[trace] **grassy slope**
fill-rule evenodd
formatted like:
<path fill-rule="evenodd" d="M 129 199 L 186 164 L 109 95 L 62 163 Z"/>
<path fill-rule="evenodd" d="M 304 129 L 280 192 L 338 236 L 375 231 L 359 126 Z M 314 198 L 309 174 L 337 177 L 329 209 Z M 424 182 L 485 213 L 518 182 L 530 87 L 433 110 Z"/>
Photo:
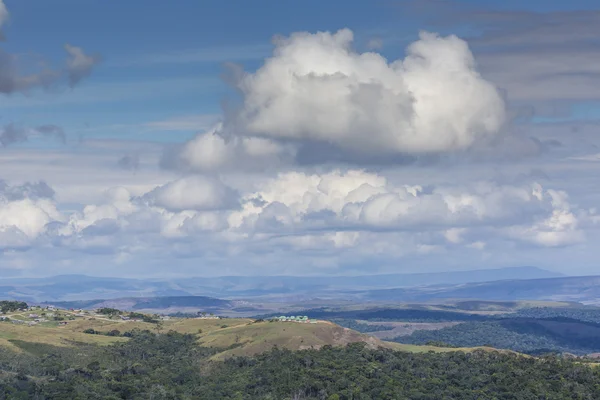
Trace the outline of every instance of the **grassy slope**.
<path fill-rule="evenodd" d="M 178 332 L 196 334 L 201 345 L 226 349 L 214 358 L 219 359 L 240 355 L 251 355 L 263 352 L 275 346 L 294 350 L 329 345 L 338 346 L 356 342 L 364 342 L 371 347 L 384 347 L 402 351 L 415 352 L 440 351 L 456 351 L 457 349 L 414 345 L 386 342 L 325 321 L 314 324 L 267 322 L 254 323 L 251 319 L 232 319 L 221 320 L 175 319 L 165 321 L 161 331 L 174 330 Z M 0 323 L 0 345 L 19 350 L 10 340 L 20 340 L 25 342 L 49 344 L 59 346 L 67 346 L 75 342 L 90 343 L 104 345 L 128 339 L 120 337 L 84 334 L 83 330 L 90 328 L 103 332 L 107 332 L 114 329 L 124 332 L 135 328 L 155 330 L 155 325 L 141 322 L 128 322 L 93 319 L 80 319 L 75 321 L 71 321 L 65 326 L 29 326 Z M 468 351 L 473 349 L 458 349 Z"/>
<path fill-rule="evenodd" d="M 354 342 L 364 342 L 373 347 L 382 346 L 388 348 L 387 344 L 377 339 L 328 322 L 320 322 L 316 324 L 311 324 L 268 322 L 259 322 L 220 329 L 201 336 L 198 341 L 205 346 L 224 348 L 234 347 L 221 353 L 218 358 L 240 355 L 249 355 L 263 352 L 275 346 L 283 348 L 296 349 L 318 348 L 325 345 L 339 346 Z"/>
<path fill-rule="evenodd" d="M 63 326 L 59 327 L 36 326 L 32 327 L 2 323 L 0 326 L 0 345 L 6 346 L 17 349 L 9 340 L 19 340 L 27 342 L 48 344 L 58 346 L 67 346 L 74 342 L 80 342 L 104 345 L 118 341 L 127 340 L 123 338 L 84 334 L 81 330 L 77 331 L 69 329 Z"/>

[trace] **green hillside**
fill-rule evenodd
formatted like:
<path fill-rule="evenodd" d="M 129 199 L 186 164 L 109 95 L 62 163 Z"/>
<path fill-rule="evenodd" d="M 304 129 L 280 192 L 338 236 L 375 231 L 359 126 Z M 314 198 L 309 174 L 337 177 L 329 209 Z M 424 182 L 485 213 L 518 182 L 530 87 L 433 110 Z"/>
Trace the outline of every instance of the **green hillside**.
<path fill-rule="evenodd" d="M 196 335 L 173 332 L 157 333 L 137 330 L 128 340 L 107 346 L 76 344 L 61 347 L 15 340 L 19 353 L 0 346 L 0 399 L 71 399 L 75 400 L 102 399 L 261 399 L 295 400 L 302 399 L 337 400 L 402 399 L 600 399 L 600 369 L 588 367 L 577 362 L 551 357 L 540 359 L 492 351 L 412 352 L 370 347 L 365 342 L 295 351 L 278 348 L 254 356 L 230 357 L 223 361 L 215 360 L 218 349 L 199 345 Z"/>
<path fill-rule="evenodd" d="M 30 311 L 12 313 L 7 315 L 11 320 L 0 322 L 0 345 L 21 352 L 24 343 L 69 347 L 80 344 L 106 345 L 129 340 L 127 332 L 148 330 L 159 333 L 172 331 L 183 334 L 192 334 L 200 345 L 218 350 L 214 357 L 220 359 L 234 356 L 258 354 L 276 347 L 297 350 L 313 348 L 317 349 L 327 345 L 342 346 L 352 343 L 363 342 L 370 348 L 384 347 L 412 351 L 443 351 L 443 349 L 386 342 L 327 321 L 320 321 L 316 323 L 274 322 L 242 318 L 209 319 L 195 318 L 170 318 L 166 320 L 154 319 L 155 323 L 142 321 L 140 317 L 126 320 L 122 318 L 132 314 L 117 314 L 118 310 L 105 309 L 110 315 L 97 314 L 92 312 L 82 313 L 76 311 L 58 310 L 51 314 L 62 321 L 50 320 L 31 325 Z M 147 316 L 149 320 L 156 317 Z M 15 345 L 17 340 L 21 345 Z"/>

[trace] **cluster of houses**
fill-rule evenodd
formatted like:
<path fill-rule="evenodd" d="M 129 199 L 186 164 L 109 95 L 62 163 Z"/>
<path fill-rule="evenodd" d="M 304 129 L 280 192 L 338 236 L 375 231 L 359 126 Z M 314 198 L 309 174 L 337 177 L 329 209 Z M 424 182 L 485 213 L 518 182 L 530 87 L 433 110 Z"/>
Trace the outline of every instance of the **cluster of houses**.
<path fill-rule="evenodd" d="M 48 305 L 46 306 L 31 306 L 26 309 L 26 311 L 58 311 L 56 307 L 52 305 Z"/>
<path fill-rule="evenodd" d="M 196 319 L 220 319 L 222 318 L 211 313 L 203 312 L 199 311 L 198 310 Z"/>
<path fill-rule="evenodd" d="M 308 323 L 317 323 L 317 321 L 313 319 L 314 320 L 310 320 L 307 316 L 281 316 L 274 318 L 274 319 L 279 322 L 287 322 Z"/>

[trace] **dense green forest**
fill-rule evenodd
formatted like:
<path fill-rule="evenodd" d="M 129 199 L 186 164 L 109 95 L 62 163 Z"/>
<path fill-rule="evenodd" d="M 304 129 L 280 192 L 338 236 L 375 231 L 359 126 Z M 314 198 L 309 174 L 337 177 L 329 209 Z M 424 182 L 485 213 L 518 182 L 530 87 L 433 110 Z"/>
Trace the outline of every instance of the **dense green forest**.
<path fill-rule="evenodd" d="M 455 326 L 443 328 L 439 330 L 419 330 L 408 336 L 396 337 L 394 341 L 410 344 L 444 343 L 450 346 L 463 347 L 488 346 L 533 354 L 552 352 L 562 353 L 566 352 L 578 355 L 600 352 L 600 309 L 593 307 L 536 307 L 498 314 L 471 314 L 467 312 L 432 310 L 417 306 L 409 309 L 377 308 L 361 310 L 342 310 L 314 309 L 303 312 L 314 318 L 328 319 L 341 325 L 366 333 L 389 328 L 384 326 L 370 326 L 356 322 L 356 320 L 379 321 L 428 322 L 452 321 L 461 323 Z M 511 308 L 518 304 L 507 302 L 500 303 L 488 302 L 483 306 Z M 481 308 L 482 302 L 460 302 L 461 307 L 469 308 Z"/>
<path fill-rule="evenodd" d="M 563 318 L 567 318 L 582 321 L 600 324 L 600 309 L 596 308 L 566 308 L 544 307 L 537 307 L 533 308 L 520 309 L 514 316 L 518 317 L 542 319 Z"/>
<path fill-rule="evenodd" d="M 208 360 L 217 350 L 198 346 L 194 335 L 174 333 L 157 334 L 147 331 L 136 331 L 128 341 L 104 347 L 81 345 L 60 348 L 44 345 L 12 341 L 26 351 L 14 352 L 0 347 L 0 399 L 297 399 L 355 400 L 366 399 L 600 399 L 600 370 L 555 357 L 538 359 L 497 352 L 405 353 L 382 349 L 369 349 L 363 344 L 353 344 L 344 348 L 327 346 L 319 350 L 292 351 L 276 349 L 254 357 L 232 358 L 224 362 Z"/>
<path fill-rule="evenodd" d="M 549 352 L 566 352 L 578 355 L 583 355 L 600 351 L 600 325 L 562 318 L 546 320 L 527 318 L 515 318 L 493 321 L 469 322 L 433 331 L 419 330 L 408 336 L 398 337 L 393 341 L 411 344 L 425 344 L 431 342 L 440 342 L 462 347 L 489 346 L 502 349 L 508 349 L 531 354 L 539 354 Z"/>

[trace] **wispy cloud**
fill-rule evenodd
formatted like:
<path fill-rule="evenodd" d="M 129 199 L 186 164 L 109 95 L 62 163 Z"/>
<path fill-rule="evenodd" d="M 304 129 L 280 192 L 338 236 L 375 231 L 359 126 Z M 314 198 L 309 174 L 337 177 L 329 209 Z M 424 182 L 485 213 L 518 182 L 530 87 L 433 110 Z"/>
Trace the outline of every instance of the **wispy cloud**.
<path fill-rule="evenodd" d="M 218 77 L 209 77 L 188 77 L 164 79 L 153 79 L 138 81 L 121 81 L 91 84 L 81 88 L 67 96 L 60 96 L 55 93 L 40 93 L 34 97 L 0 97 L 0 106 L 4 109 L 26 107 L 35 107 L 39 106 L 50 107 L 66 105 L 78 105 L 84 103 L 111 103 L 115 104 L 124 101 L 148 99 L 156 98 L 159 93 L 163 97 L 187 93 L 208 92 L 224 84 Z"/>
<path fill-rule="evenodd" d="M 241 61 L 246 60 L 261 59 L 268 55 L 272 49 L 272 45 L 258 44 L 252 45 L 212 47 L 180 50 L 171 52 L 144 54 L 135 55 L 128 58 L 118 59 L 108 63 L 107 66 L 116 67 L 137 67 L 164 64 L 183 64 L 206 63 L 220 63 L 230 61 Z"/>
<path fill-rule="evenodd" d="M 206 130 L 216 123 L 221 117 L 220 115 L 212 114 L 207 114 L 203 115 L 185 115 L 157 121 L 149 122 L 143 125 L 146 128 L 154 130 L 175 131 L 201 131 Z"/>
<path fill-rule="evenodd" d="M 600 11 L 594 9 L 544 12 L 534 11 L 496 9 L 488 3 L 468 4 L 455 0 L 416 0 L 403 3 L 403 11 L 415 14 L 435 29 L 465 30 L 468 25 L 468 35 L 462 37 L 468 42 L 474 53 L 483 75 L 505 91 L 508 99 L 524 103 L 535 104 L 537 113 L 545 113 L 548 108 L 547 103 L 569 103 L 600 99 L 600 92 L 596 89 L 600 83 L 600 54 L 598 50 L 598 38 L 600 34 Z"/>

